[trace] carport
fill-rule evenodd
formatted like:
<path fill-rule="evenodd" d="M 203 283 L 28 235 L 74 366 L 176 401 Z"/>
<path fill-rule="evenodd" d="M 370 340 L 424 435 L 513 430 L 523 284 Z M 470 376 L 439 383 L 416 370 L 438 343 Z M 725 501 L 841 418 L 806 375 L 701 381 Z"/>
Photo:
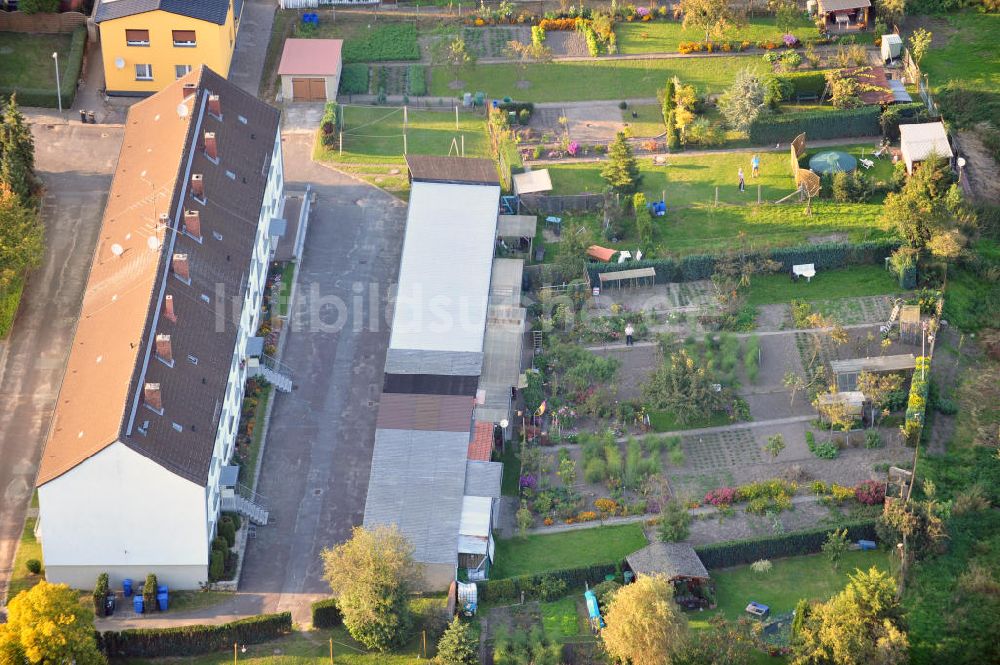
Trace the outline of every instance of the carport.
<path fill-rule="evenodd" d="M 337 95 L 341 68 L 341 53 L 343 41 L 338 39 L 287 39 L 285 44 L 278 70 L 281 81 L 282 99 L 289 101 L 309 101 L 313 102 L 335 100 Z"/>

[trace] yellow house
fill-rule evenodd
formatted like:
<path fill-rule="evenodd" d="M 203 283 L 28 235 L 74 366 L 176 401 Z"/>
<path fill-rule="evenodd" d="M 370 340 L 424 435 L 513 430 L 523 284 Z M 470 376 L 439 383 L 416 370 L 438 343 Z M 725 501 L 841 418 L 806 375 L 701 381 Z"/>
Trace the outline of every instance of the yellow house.
<path fill-rule="evenodd" d="M 243 0 L 100 0 L 94 15 L 99 28 L 102 47 L 106 91 L 108 95 L 146 96 L 162 89 L 191 70 L 205 65 L 224 77 L 228 76 L 235 43 Z"/>

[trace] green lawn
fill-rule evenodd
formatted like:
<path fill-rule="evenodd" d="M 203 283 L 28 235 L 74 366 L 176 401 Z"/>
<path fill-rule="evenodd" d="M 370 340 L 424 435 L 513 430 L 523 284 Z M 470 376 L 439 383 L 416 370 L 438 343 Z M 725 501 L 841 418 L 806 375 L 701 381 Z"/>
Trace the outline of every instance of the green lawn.
<path fill-rule="evenodd" d="M 296 269 L 296 261 L 287 261 L 282 268 L 282 277 L 278 297 L 278 307 L 280 316 L 287 316 L 289 312 L 291 292 L 295 277 Z"/>
<path fill-rule="evenodd" d="M 523 538 L 500 539 L 496 543 L 496 563 L 490 576 L 495 579 L 542 573 L 553 570 L 616 562 L 648 544 L 640 522 L 623 525 L 598 527 L 568 531 L 547 535 L 533 535 Z"/>
<path fill-rule="evenodd" d="M 576 599 L 582 596 L 582 592 L 551 602 L 540 603 L 542 622 L 545 634 L 555 641 L 560 642 L 569 640 L 574 642 L 582 634 L 591 635 L 586 626 L 581 627 L 581 622 L 576 605 Z"/>
<path fill-rule="evenodd" d="M 661 106 L 657 104 L 638 104 L 629 106 L 627 110 L 622 111 L 623 122 L 628 124 L 632 129 L 633 137 L 647 138 L 659 136 L 665 134 L 665 126 Z M 637 112 L 638 118 L 632 118 L 632 112 Z"/>
<path fill-rule="evenodd" d="M 68 58 L 71 34 L 35 34 L 0 32 L 0 87 L 55 88 L 55 69 L 51 54 L 56 51 L 59 55 L 60 73 L 65 73 L 69 66 Z"/>
<path fill-rule="evenodd" d="M 20 541 L 15 554 L 7 596 L 8 601 L 22 591 L 28 590 L 44 578 L 44 567 L 41 575 L 33 575 L 27 570 L 26 562 L 31 559 L 43 560 L 41 543 L 35 538 L 34 531 L 37 518 L 33 517 L 28 517 L 25 522 Z"/>
<path fill-rule="evenodd" d="M 677 422 L 675 413 L 668 411 L 653 411 L 649 413 L 650 425 L 655 432 L 668 432 L 719 426 L 731 424 L 731 422 L 726 414 L 722 413 L 713 413 L 684 424 Z"/>
<path fill-rule="evenodd" d="M 22 277 L 16 277 L 12 282 L 9 288 L 0 295 L 0 339 L 4 338 L 9 334 L 18 310 L 24 287 L 24 281 Z"/>
<path fill-rule="evenodd" d="M 793 283 L 787 274 L 760 275 L 753 278 L 748 296 L 748 303 L 752 305 L 760 305 L 789 302 L 793 300 L 813 301 L 897 293 L 901 291 L 898 280 L 881 266 L 866 265 L 828 271 L 817 270 L 817 275 L 808 282 L 801 280 Z"/>
<path fill-rule="evenodd" d="M 515 85 L 523 77 L 520 69 L 514 64 L 486 64 L 469 68 L 457 77 L 464 83 L 458 91 L 448 85 L 454 78 L 450 70 L 440 67 L 431 68 L 430 95 L 454 98 L 463 91 L 483 91 L 490 97 L 512 96 L 519 101 L 544 102 L 602 100 L 653 97 L 667 78 L 676 75 L 686 84 L 693 84 L 700 94 L 722 92 L 732 81 L 736 73 L 745 67 L 764 72 L 765 64 L 759 57 L 735 57 L 634 60 L 605 60 L 574 62 L 561 62 L 533 65 L 525 75 L 530 87 L 522 89 Z"/>
<path fill-rule="evenodd" d="M 969 91 L 975 94 L 974 101 L 961 109 L 944 107 L 943 112 L 953 120 L 962 124 L 970 124 L 982 120 L 993 120 L 994 125 L 1000 124 L 997 118 L 1000 113 L 1000 51 L 997 47 L 997 36 L 1000 32 L 1000 14 L 983 14 L 971 12 L 946 17 L 955 30 L 945 46 L 931 48 L 920 64 L 923 73 L 928 75 L 932 88 L 937 90 L 951 81 L 956 88 Z"/>
<path fill-rule="evenodd" d="M 504 453 L 501 457 L 504 472 L 502 478 L 502 492 L 503 496 L 519 496 L 519 480 L 521 464 L 520 459 L 514 449 L 516 442 L 511 441 L 506 444 Z"/>
<path fill-rule="evenodd" d="M 705 41 L 704 31 L 696 29 L 685 30 L 680 21 L 672 21 L 637 22 L 617 22 L 614 28 L 620 53 L 625 54 L 667 52 L 676 52 L 681 41 Z M 774 17 L 756 17 L 748 20 L 747 25 L 725 36 L 725 40 L 738 41 L 747 41 L 780 40 L 784 33 L 776 27 Z M 815 25 L 803 14 L 792 33 L 801 38 L 817 35 Z"/>
<path fill-rule="evenodd" d="M 719 611 L 730 621 L 746 616 L 745 607 L 751 600 L 770 606 L 772 616 L 792 611 L 799 599 L 825 600 L 843 589 L 846 584 L 848 574 L 858 569 L 867 570 L 873 566 L 888 571 L 890 564 L 887 553 L 879 551 L 852 551 L 845 554 L 838 570 L 834 571 L 828 559 L 820 554 L 772 560 L 773 568 L 769 574 L 755 574 L 749 566 L 710 571 L 711 578 L 715 581 Z M 690 625 L 695 628 L 707 628 L 710 614 L 688 614 Z"/>

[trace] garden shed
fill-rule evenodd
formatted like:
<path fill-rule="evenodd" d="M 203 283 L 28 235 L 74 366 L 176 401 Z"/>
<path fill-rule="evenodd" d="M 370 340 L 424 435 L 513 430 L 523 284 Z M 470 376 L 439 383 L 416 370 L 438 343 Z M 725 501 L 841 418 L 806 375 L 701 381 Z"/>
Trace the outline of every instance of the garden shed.
<path fill-rule="evenodd" d="M 820 394 L 816 397 L 820 405 L 843 404 L 848 415 L 853 416 L 860 417 L 862 413 L 865 397 L 863 393 L 859 391 L 844 391 L 846 392 L 826 393 Z"/>
<path fill-rule="evenodd" d="M 636 576 L 643 575 L 662 575 L 673 584 L 675 592 L 675 600 L 685 608 L 709 607 L 714 604 L 714 590 L 707 570 L 692 546 L 684 543 L 656 542 L 626 556 L 626 563 Z"/>
<path fill-rule="evenodd" d="M 519 196 L 523 194 L 544 193 L 549 192 L 553 189 L 550 176 L 548 169 L 540 169 L 512 175 L 512 185 L 515 194 Z"/>
<path fill-rule="evenodd" d="M 481 580 L 488 576 L 489 568 L 494 555 L 494 542 L 492 536 L 493 514 L 493 499 L 489 497 L 473 496 L 465 496 L 463 500 L 457 547 L 458 553 L 458 568 L 466 570 L 468 580 Z"/>
<path fill-rule="evenodd" d="M 867 14 L 871 4 L 870 0 L 818 0 L 818 14 L 828 22 L 842 28 L 867 21 Z"/>
<path fill-rule="evenodd" d="M 940 158 L 950 160 L 953 155 L 946 131 L 942 122 L 899 125 L 901 139 L 900 143 L 901 151 L 908 173 L 912 174 L 914 164 L 924 161 L 934 153 Z"/>
<path fill-rule="evenodd" d="M 903 43 L 901 37 L 896 34 L 888 34 L 881 37 L 881 54 L 883 61 L 889 61 L 900 57 L 902 53 Z"/>
<path fill-rule="evenodd" d="M 529 256 L 531 256 L 534 238 L 536 234 L 537 224 L 537 217 L 533 215 L 498 215 L 498 222 L 497 237 L 508 249 L 518 251 L 526 250 Z"/>
<path fill-rule="evenodd" d="M 323 102 L 336 99 L 341 71 L 341 55 L 343 40 L 337 39 L 302 39 L 290 38 L 285 41 L 278 71 L 281 81 L 281 92 L 283 100 L 292 101 Z"/>
<path fill-rule="evenodd" d="M 834 360 L 830 362 L 831 369 L 836 378 L 836 384 L 838 392 L 849 392 L 857 390 L 857 382 L 858 376 L 861 372 L 882 373 L 912 370 L 916 367 L 915 355 L 911 354 L 896 355 L 842 360 Z"/>

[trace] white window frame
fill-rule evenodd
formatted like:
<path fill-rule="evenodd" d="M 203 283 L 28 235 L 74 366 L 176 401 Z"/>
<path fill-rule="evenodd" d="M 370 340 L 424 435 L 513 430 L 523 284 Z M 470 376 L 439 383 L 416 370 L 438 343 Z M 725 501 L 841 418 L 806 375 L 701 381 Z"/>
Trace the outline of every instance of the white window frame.
<path fill-rule="evenodd" d="M 149 47 L 151 43 L 149 37 L 149 30 L 144 30 L 147 34 L 147 40 L 128 40 L 126 30 L 126 46 L 143 47 Z M 143 30 L 141 29 L 135 29 L 138 30 Z"/>
<path fill-rule="evenodd" d="M 192 71 L 192 65 L 175 65 L 175 79 L 179 79 Z M 183 72 L 180 68 L 184 68 Z"/>
<path fill-rule="evenodd" d="M 179 41 L 173 40 L 173 33 L 172 36 L 172 43 L 174 47 L 185 48 L 191 48 L 197 46 L 197 38 L 193 41 Z M 194 30 L 189 32 L 195 32 Z"/>
<path fill-rule="evenodd" d="M 135 80 L 140 81 L 153 81 L 153 72 L 151 64 L 135 64 Z M 146 75 L 140 75 L 140 68 L 145 68 Z"/>

